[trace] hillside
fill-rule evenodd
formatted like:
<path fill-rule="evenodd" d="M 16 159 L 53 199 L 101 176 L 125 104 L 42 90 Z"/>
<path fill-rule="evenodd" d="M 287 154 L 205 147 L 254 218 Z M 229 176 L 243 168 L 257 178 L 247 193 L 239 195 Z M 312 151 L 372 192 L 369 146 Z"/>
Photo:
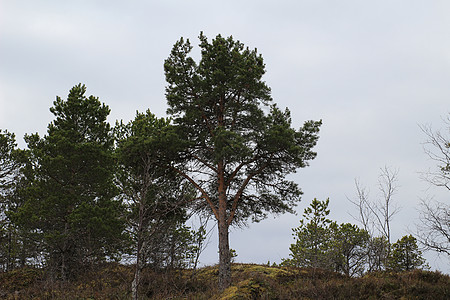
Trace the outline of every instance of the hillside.
<path fill-rule="evenodd" d="M 440 299 L 450 299 L 450 277 L 437 272 L 414 270 L 416 271 L 397 273 L 387 272 L 370 274 L 360 278 L 349 278 L 337 273 L 319 270 L 275 267 L 247 264 L 233 264 L 232 286 L 221 294 L 216 287 L 218 267 L 205 267 L 194 272 L 190 270 L 178 270 L 157 273 L 147 270 L 142 288 L 143 299 L 282 299 Z M 94 271 L 87 272 L 72 282 L 50 281 L 41 270 L 26 268 L 0 274 L 0 299 L 130 299 L 130 286 L 133 272 L 132 267 L 118 264 L 107 264 Z"/>

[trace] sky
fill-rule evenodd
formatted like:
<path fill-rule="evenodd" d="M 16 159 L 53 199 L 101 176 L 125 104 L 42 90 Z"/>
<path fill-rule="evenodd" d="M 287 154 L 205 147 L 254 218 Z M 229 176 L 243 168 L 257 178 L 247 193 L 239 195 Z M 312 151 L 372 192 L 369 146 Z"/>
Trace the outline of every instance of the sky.
<path fill-rule="evenodd" d="M 398 190 L 393 199 L 400 209 L 392 221 L 392 241 L 414 232 L 419 214 L 419 201 L 428 197 L 448 203 L 448 192 L 437 189 L 420 179 L 420 173 L 435 166 L 425 154 L 422 146 L 426 138 L 419 126 L 427 124 L 438 130 L 443 126 L 442 120 L 450 111 L 450 2 L 445 0 L 384 0 L 374 1 L 352 0 L 270 0 L 191 1 L 97 0 L 60 1 L 56 0 L 0 0 L 0 127 L 16 134 L 20 148 L 25 146 L 23 135 L 37 132 L 43 136 L 53 117 L 49 110 L 57 95 L 65 99 L 70 89 L 80 82 L 87 86 L 87 94 L 96 96 L 111 108 L 110 122 L 132 120 L 137 112 L 149 109 L 158 116 L 165 116 L 166 108 L 163 62 L 168 56 L 173 45 L 180 37 L 189 38 L 194 46 L 193 57 L 198 58 L 198 37 L 201 31 L 210 39 L 218 35 L 231 36 L 263 55 L 267 71 L 263 79 L 272 90 L 272 97 L 279 107 L 291 109 L 293 126 L 297 128 L 310 119 L 323 121 L 315 160 L 307 167 L 290 176 L 304 191 L 303 197 L 296 209 L 297 215 L 279 215 L 241 229 L 232 229 L 229 244 L 237 253 L 236 262 L 255 263 L 279 262 L 289 256 L 289 245 L 294 242 L 291 229 L 298 226 L 303 211 L 315 197 L 321 200 L 330 199 L 330 218 L 339 222 L 358 223 L 353 217 L 357 212 L 348 199 L 355 196 L 355 178 L 366 188 L 372 201 L 379 199 L 377 180 L 381 168 L 387 167 L 398 170 Z M 203 264 L 215 264 L 218 260 L 216 231 L 213 231 L 207 248 L 200 258 Z M 430 252 L 424 255 L 432 269 L 450 273 L 450 259 Z"/>

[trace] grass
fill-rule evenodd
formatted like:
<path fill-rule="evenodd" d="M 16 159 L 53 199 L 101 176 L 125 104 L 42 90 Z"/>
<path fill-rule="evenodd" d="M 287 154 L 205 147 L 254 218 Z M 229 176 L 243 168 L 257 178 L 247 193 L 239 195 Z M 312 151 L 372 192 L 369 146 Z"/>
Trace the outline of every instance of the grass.
<path fill-rule="evenodd" d="M 205 267 L 195 271 L 191 270 L 154 271 L 145 269 L 141 289 L 142 299 L 215 299 L 220 300 L 255 299 L 431 299 L 450 299 L 450 276 L 436 272 L 416 270 L 408 272 L 381 272 L 368 274 L 360 278 L 350 278 L 340 274 L 324 270 L 281 267 L 273 267 L 251 264 L 232 264 L 232 286 L 223 292 L 219 291 L 217 287 L 218 268 L 214 266 Z M 0 274 L 0 299 L 131 299 L 130 289 L 133 273 L 133 267 L 114 263 L 98 266 L 97 270 L 83 273 L 73 282 L 51 281 L 41 269 L 25 268 Z"/>

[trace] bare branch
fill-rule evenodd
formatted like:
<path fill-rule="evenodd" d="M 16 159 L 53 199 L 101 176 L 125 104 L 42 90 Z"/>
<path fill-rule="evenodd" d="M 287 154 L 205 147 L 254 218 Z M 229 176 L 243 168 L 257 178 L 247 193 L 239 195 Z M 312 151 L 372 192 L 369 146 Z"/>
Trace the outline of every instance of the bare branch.
<path fill-rule="evenodd" d="M 443 131 L 447 131 L 447 137 L 439 130 L 436 131 L 432 129 L 430 125 L 421 125 L 420 128 L 427 137 L 427 139 L 423 145 L 424 151 L 429 158 L 437 163 L 435 170 L 426 172 L 422 174 L 422 178 L 433 185 L 443 187 L 450 190 L 450 113 L 447 118 L 443 120 L 446 127 Z"/>
<path fill-rule="evenodd" d="M 380 169 L 381 171 L 378 180 L 378 186 L 382 196 L 381 200 L 375 207 L 379 228 L 382 230 L 389 243 L 391 242 L 390 237 L 390 223 L 394 215 L 398 213 L 400 209 L 393 202 L 393 195 L 397 192 L 398 186 L 398 169 L 393 169 L 386 166 Z"/>
<path fill-rule="evenodd" d="M 420 222 L 417 226 L 417 234 L 419 242 L 424 245 L 425 249 L 432 250 L 450 255 L 450 206 L 446 204 L 437 201 L 423 200 L 420 207 Z M 443 187 L 450 191 L 450 113 L 443 120 L 445 127 L 443 130 L 433 130 L 430 125 L 423 125 L 419 127 L 428 138 L 423 145 L 425 154 L 432 160 L 437 163 L 436 168 L 432 171 L 422 173 L 422 179 L 437 187 Z"/>
<path fill-rule="evenodd" d="M 378 188 L 381 195 L 381 199 L 375 202 L 369 200 L 368 192 L 365 187 L 362 186 L 359 180 L 355 179 L 356 194 L 356 200 L 347 199 L 358 208 L 358 217 L 356 218 L 363 226 L 365 230 L 372 234 L 373 234 L 373 228 L 376 227 L 381 235 L 383 235 L 390 244 L 390 223 L 394 215 L 398 213 L 400 209 L 395 204 L 393 198 L 398 188 L 398 169 L 394 169 L 386 166 L 380 169 L 380 174 L 378 178 Z"/>
<path fill-rule="evenodd" d="M 355 181 L 356 195 L 356 199 L 346 198 L 354 205 L 355 205 L 358 211 L 358 217 L 355 217 L 352 215 L 353 218 L 361 223 L 364 229 L 368 232 L 372 234 L 373 231 L 372 210 L 370 207 L 371 205 L 369 201 L 369 191 L 363 186 L 361 184 L 358 179 L 355 178 L 354 183 Z"/>
<path fill-rule="evenodd" d="M 416 234 L 420 243 L 428 250 L 432 250 L 450 255 L 450 206 L 443 203 L 423 200 L 421 203 L 421 207 L 420 224 L 418 224 Z"/>

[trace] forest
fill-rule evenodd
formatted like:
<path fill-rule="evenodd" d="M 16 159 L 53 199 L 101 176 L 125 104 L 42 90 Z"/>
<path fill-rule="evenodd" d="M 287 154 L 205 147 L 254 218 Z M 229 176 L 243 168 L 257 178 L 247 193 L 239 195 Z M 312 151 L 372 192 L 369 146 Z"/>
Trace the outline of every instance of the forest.
<path fill-rule="evenodd" d="M 396 188 L 396 171 L 389 168 L 381 169 L 380 188 L 384 196 L 383 203 L 369 203 L 363 188 L 356 182 L 358 197 L 351 202 L 358 208 L 358 225 L 330 220 L 329 199 L 313 199 L 302 215 L 299 226 L 292 230 L 294 241 L 290 248 L 290 255 L 277 264 L 262 266 L 233 263 L 234 250 L 229 247 L 229 228 L 259 221 L 272 214 L 292 213 L 303 193 L 297 183 L 289 180 L 287 176 L 308 166 L 317 154 L 313 149 L 319 141 L 321 121 L 308 120 L 298 129 L 293 128 L 289 109 L 279 109 L 272 99 L 270 89 L 262 79 L 266 69 L 262 56 L 231 37 L 225 38 L 219 35 L 210 42 L 202 33 L 200 39 L 201 60 L 197 63 L 190 55 L 192 48 L 190 41 L 182 39 L 176 42 L 164 64 L 166 82 L 167 117 L 158 117 L 149 110 L 139 113 L 129 122 L 117 121 L 113 126 L 106 121 L 111 109 L 97 97 L 87 94 L 86 86 L 78 83 L 70 90 L 66 99 L 57 96 L 50 110 L 54 117 L 43 137 L 36 133 L 25 135 L 26 149 L 18 148 L 15 134 L 3 128 L 0 132 L 0 297 L 9 297 L 24 288 L 22 297 L 69 298 L 64 290 L 76 298 L 112 298 L 100 291 L 110 291 L 120 299 L 175 298 L 271 299 L 328 298 L 326 282 L 332 282 L 336 293 L 342 297 L 368 298 L 375 293 L 392 297 L 431 294 L 446 297 L 450 295 L 450 278 L 437 272 L 430 272 L 422 255 L 423 248 L 450 255 L 450 225 L 448 206 L 423 202 L 422 226 L 417 235 L 407 234 L 395 242 L 391 240 L 390 223 L 396 212 L 391 200 Z M 430 146 L 438 150 L 425 153 L 440 163 L 440 168 L 426 177 L 431 183 L 449 189 L 450 143 L 448 137 L 427 127 L 422 127 Z M 207 222 L 214 222 L 219 239 L 219 265 L 199 268 L 200 256 L 205 246 Z M 194 216 L 199 220 L 197 228 L 188 225 L 188 220 Z M 364 294 L 351 294 L 352 289 Z"/>

